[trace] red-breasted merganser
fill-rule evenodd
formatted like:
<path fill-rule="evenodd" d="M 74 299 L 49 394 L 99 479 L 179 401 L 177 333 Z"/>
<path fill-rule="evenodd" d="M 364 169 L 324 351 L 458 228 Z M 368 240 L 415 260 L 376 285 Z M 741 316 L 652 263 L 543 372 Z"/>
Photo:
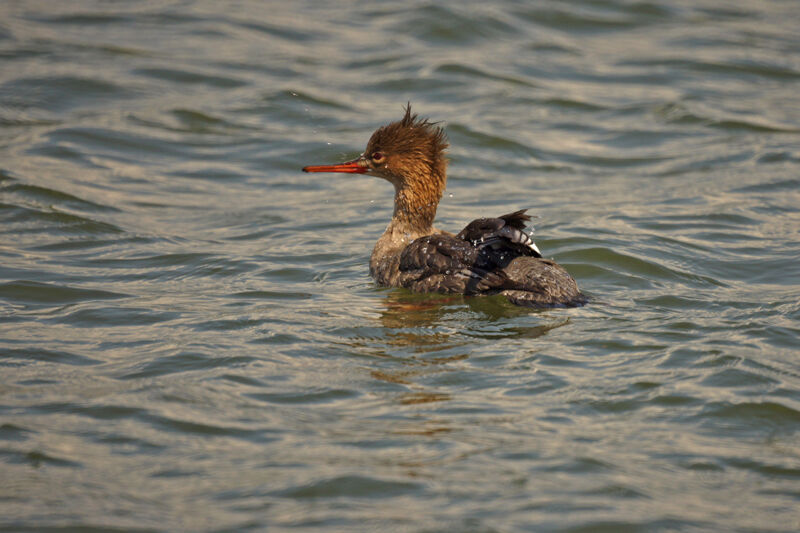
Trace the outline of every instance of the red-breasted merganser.
<path fill-rule="evenodd" d="M 354 160 L 339 164 L 303 167 L 303 172 L 329 172 L 367 174 L 381 177 L 395 186 L 393 218 L 374 247 L 370 261 L 370 273 L 380 285 L 407 288 L 415 292 L 438 292 L 468 294 L 503 294 L 514 304 L 538 307 L 583 305 L 587 301 L 568 272 L 552 260 L 543 259 L 539 250 L 524 230 L 530 217 L 522 210 L 495 218 L 482 218 L 471 222 L 457 236 L 432 227 L 436 210 L 446 184 L 446 158 L 447 138 L 442 128 L 412 113 L 409 103 L 402 119 L 380 128 L 372 135 L 363 154 Z"/>

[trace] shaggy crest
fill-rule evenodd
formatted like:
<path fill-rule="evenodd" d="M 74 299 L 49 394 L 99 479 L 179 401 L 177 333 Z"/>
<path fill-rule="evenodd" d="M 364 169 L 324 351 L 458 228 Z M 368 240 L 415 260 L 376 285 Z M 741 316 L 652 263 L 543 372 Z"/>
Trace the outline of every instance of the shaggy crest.
<path fill-rule="evenodd" d="M 422 158 L 430 165 L 445 161 L 444 152 L 449 145 L 444 130 L 435 122 L 431 122 L 426 118 L 421 118 L 411 111 L 411 106 L 409 102 L 405 109 L 404 117 L 400 120 L 379 128 L 369 140 L 366 153 L 369 154 L 375 151 L 383 151 L 391 153 L 409 155 Z"/>

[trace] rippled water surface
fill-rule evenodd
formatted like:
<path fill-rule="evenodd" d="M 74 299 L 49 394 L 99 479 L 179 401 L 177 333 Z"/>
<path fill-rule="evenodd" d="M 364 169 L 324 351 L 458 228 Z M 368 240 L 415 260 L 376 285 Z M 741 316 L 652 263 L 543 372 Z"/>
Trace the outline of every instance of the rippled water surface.
<path fill-rule="evenodd" d="M 800 4 L 794 1 L 737 1 L 415 2 L 5 1 L 0 3 L 0 524 L 4 530 L 279 531 L 800 531 Z M 593 301 L 584 308 L 537 311 L 514 307 L 502 299 L 425 295 L 377 288 L 368 276 L 367 256 L 391 215 L 392 186 L 371 177 L 300 173 L 305 164 L 342 161 L 361 152 L 373 128 L 399 117 L 407 100 L 423 115 L 443 122 L 452 145 L 448 187 L 439 210 L 437 226 L 456 231 L 473 218 L 529 207 L 536 216 L 537 244 L 570 271 Z"/>

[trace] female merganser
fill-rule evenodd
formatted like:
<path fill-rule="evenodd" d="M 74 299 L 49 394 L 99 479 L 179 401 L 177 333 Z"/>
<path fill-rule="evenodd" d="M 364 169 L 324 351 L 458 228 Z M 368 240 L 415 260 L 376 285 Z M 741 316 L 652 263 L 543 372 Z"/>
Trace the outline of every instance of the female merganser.
<path fill-rule="evenodd" d="M 514 304 L 539 307 L 583 305 L 587 301 L 568 272 L 552 260 L 543 259 L 539 250 L 524 230 L 530 217 L 522 210 L 495 218 L 481 218 L 472 222 L 456 235 L 435 229 L 433 223 L 437 207 L 446 184 L 446 150 L 448 143 L 443 129 L 411 112 L 409 103 L 401 120 L 379 128 L 371 137 L 363 154 L 354 160 L 339 164 L 303 167 L 303 172 L 330 172 L 368 174 L 386 179 L 395 186 L 394 211 L 391 222 L 374 247 L 370 261 L 370 273 L 380 285 L 407 288 L 415 292 L 438 292 L 468 294 L 503 294 Z"/>

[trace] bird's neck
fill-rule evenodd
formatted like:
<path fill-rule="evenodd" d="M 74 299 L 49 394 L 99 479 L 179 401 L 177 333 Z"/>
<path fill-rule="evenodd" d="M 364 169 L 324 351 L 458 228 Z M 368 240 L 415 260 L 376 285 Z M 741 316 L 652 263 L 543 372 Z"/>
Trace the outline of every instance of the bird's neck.
<path fill-rule="evenodd" d="M 395 228 L 417 234 L 428 235 L 432 229 L 439 200 L 439 196 L 426 193 L 422 191 L 416 191 L 411 189 L 398 187 L 395 192 L 393 217 L 392 224 Z"/>
<path fill-rule="evenodd" d="M 441 193 L 434 190 L 416 189 L 402 185 L 396 185 L 393 217 L 385 231 L 376 244 L 371 255 L 370 268 L 372 276 L 382 285 L 393 285 L 395 279 L 399 274 L 399 265 L 400 257 L 404 249 L 416 239 L 437 233 L 433 226 L 436 210 Z"/>
<path fill-rule="evenodd" d="M 371 275 L 382 285 L 393 286 L 400 274 L 399 265 L 403 250 L 415 240 L 438 232 L 433 226 L 432 222 L 435 215 L 436 206 L 435 202 L 431 208 L 406 210 L 402 201 L 398 202 L 397 198 L 400 194 L 399 190 L 395 202 L 395 213 L 388 226 L 373 248 L 370 260 L 370 267 Z"/>
<path fill-rule="evenodd" d="M 417 235 L 427 235 L 433 232 L 433 223 L 446 181 L 446 176 L 435 169 L 429 174 L 414 176 L 395 184 L 394 211 L 391 225 Z"/>
<path fill-rule="evenodd" d="M 393 217 L 387 228 L 374 247 L 370 262 L 370 269 L 373 277 L 382 285 L 393 285 L 396 277 L 400 275 L 399 264 L 401 253 L 414 240 L 439 232 L 432 226 L 446 181 L 444 165 L 440 168 L 426 169 L 426 171 L 408 175 L 402 180 L 389 179 L 395 186 L 394 210 Z"/>

